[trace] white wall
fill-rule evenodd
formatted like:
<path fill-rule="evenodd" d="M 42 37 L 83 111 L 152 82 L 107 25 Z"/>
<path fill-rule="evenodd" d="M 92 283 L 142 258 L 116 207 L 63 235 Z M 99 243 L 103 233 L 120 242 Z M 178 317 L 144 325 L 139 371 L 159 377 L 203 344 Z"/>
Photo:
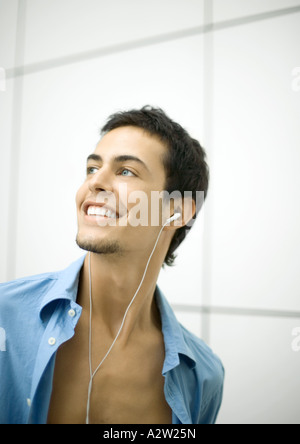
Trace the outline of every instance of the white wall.
<path fill-rule="evenodd" d="M 160 106 L 206 146 L 211 173 L 211 185 L 207 202 L 201 216 L 180 249 L 176 267 L 162 271 L 159 282 L 175 309 L 180 320 L 190 329 L 203 337 L 223 360 L 226 371 L 224 399 L 218 423 L 300 423 L 300 353 L 292 350 L 292 330 L 300 324 L 300 279 L 298 269 L 300 261 L 300 178 L 300 91 L 291 73 L 300 63 L 300 0 L 125 0 L 0 0 L 0 66 L 6 70 L 6 90 L 0 93 L 0 281 L 65 267 L 83 252 L 75 245 L 76 223 L 74 196 L 84 176 L 84 161 L 98 140 L 99 129 L 109 114 L 117 110 L 151 104 Z"/>

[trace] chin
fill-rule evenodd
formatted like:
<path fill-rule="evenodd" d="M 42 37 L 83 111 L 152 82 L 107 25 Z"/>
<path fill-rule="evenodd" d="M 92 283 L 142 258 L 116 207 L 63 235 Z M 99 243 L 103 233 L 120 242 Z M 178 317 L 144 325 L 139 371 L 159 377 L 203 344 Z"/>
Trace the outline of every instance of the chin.
<path fill-rule="evenodd" d="M 83 250 L 98 254 L 115 254 L 122 255 L 123 251 L 118 241 L 110 240 L 98 240 L 94 238 L 89 238 L 86 236 L 82 236 L 77 233 L 76 241 L 77 245 Z"/>

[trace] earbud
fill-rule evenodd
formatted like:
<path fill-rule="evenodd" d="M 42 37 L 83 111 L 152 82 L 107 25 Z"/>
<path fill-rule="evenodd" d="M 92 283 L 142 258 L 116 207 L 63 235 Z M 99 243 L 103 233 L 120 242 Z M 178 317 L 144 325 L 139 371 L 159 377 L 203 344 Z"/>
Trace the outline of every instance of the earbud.
<path fill-rule="evenodd" d="M 181 213 L 175 213 L 174 215 L 166 220 L 165 224 L 169 223 L 178 219 L 181 217 Z"/>

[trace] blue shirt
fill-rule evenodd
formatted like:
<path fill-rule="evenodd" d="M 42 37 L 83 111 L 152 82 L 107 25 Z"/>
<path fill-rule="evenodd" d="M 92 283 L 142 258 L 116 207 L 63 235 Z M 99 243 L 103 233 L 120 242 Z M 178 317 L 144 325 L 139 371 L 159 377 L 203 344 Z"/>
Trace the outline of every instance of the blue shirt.
<path fill-rule="evenodd" d="M 16 424 L 27 423 L 46 424 L 51 395 L 56 352 L 59 346 L 72 337 L 82 309 L 76 302 L 80 269 L 83 264 L 84 256 L 62 271 L 42 274 L 15 280 L 0 285 L 0 424 Z M 224 372 L 221 362 L 205 343 L 187 330 L 178 322 L 169 304 L 157 287 L 156 292 L 156 300 L 160 312 L 165 346 L 165 356 L 162 373 L 165 378 L 164 390 L 165 398 L 172 410 L 172 424 L 211 424 L 215 422 L 221 403 L 223 386 Z"/>

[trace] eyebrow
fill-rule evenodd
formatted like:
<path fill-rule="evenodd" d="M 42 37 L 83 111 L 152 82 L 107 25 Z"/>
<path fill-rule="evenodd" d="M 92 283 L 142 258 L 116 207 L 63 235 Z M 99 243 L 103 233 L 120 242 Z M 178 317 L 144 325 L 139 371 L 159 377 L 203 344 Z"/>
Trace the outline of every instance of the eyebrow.
<path fill-rule="evenodd" d="M 139 158 L 135 156 L 129 155 L 121 155 L 113 158 L 113 162 L 118 163 L 120 163 L 128 161 L 133 161 L 138 163 L 142 166 L 150 173 L 150 172 L 146 164 Z M 99 162 L 102 162 L 103 160 L 101 156 L 93 153 L 94 154 L 90 154 L 87 158 L 87 162 L 90 162 L 88 161 L 92 160 Z"/>

